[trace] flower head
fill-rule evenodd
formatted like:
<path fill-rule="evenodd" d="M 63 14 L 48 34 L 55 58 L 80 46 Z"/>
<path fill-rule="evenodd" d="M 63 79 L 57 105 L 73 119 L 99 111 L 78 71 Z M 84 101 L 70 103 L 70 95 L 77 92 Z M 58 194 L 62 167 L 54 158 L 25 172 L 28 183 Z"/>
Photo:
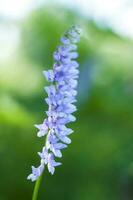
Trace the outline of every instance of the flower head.
<path fill-rule="evenodd" d="M 44 170 L 47 164 L 48 171 L 54 175 L 55 167 L 61 165 L 61 163 L 55 161 L 55 157 L 62 158 L 62 149 L 66 148 L 69 143 L 70 145 L 71 141 L 69 135 L 74 131 L 66 126 L 66 125 L 71 122 L 75 121 L 77 119 L 71 114 L 76 111 L 76 106 L 72 104 L 75 103 L 76 99 L 77 91 L 76 91 L 78 75 L 79 75 L 78 64 L 75 60 L 78 56 L 76 43 L 79 42 L 80 36 L 80 28 L 77 26 L 72 26 L 70 30 L 67 31 L 61 39 L 61 45 L 57 47 L 57 49 L 53 55 L 55 62 L 53 66 L 53 70 L 44 71 L 43 73 L 47 81 L 51 83 L 51 85 L 44 88 L 48 96 L 45 100 L 48 105 L 48 111 L 46 111 L 47 117 L 42 124 L 36 125 L 35 126 L 39 130 L 37 134 L 38 138 L 46 135 L 46 143 L 41 152 L 38 153 L 41 159 L 39 167 L 36 168 L 32 166 L 32 173 L 27 177 L 33 181 L 37 180 Z"/>

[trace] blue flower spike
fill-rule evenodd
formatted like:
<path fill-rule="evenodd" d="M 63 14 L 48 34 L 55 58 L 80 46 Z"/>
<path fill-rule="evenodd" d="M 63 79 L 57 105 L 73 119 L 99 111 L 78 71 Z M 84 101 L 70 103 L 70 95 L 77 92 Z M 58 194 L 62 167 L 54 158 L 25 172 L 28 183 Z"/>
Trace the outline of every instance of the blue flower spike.
<path fill-rule="evenodd" d="M 43 172 L 47 165 L 48 171 L 53 175 L 55 171 L 55 167 L 61 165 L 61 163 L 55 161 L 55 157 L 60 158 L 62 157 L 62 150 L 68 146 L 71 142 L 69 135 L 74 131 L 67 127 L 67 124 L 76 120 L 72 113 L 77 110 L 75 105 L 77 92 L 76 90 L 78 82 L 77 80 L 79 75 L 79 71 L 78 69 L 79 65 L 77 61 L 73 60 L 78 57 L 77 48 L 76 42 L 77 44 L 80 39 L 81 29 L 77 26 L 72 26 L 64 35 L 61 39 L 61 45 L 57 47 L 57 50 L 53 53 L 54 61 L 53 70 L 44 71 L 43 73 L 47 81 L 50 82 L 50 86 L 44 88 L 48 96 L 45 100 L 48 105 L 48 111 L 46 111 L 47 118 L 42 122 L 44 123 L 35 126 L 38 130 L 37 136 L 40 137 L 46 136 L 46 140 L 45 145 L 42 150 L 42 152 L 37 152 L 40 157 L 40 164 L 37 168 L 32 165 L 32 172 L 27 178 L 28 180 L 35 181 L 38 179 Z"/>

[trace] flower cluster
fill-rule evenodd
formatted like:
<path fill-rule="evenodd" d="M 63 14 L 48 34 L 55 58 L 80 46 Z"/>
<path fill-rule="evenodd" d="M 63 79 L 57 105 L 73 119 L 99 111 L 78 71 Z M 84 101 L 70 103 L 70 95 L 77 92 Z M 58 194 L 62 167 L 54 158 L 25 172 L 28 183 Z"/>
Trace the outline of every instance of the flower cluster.
<path fill-rule="evenodd" d="M 80 28 L 76 26 L 72 26 L 64 35 L 61 39 L 61 44 L 54 53 L 53 57 L 54 57 L 55 62 L 52 70 L 44 71 L 43 73 L 47 80 L 52 84 L 44 89 L 47 93 L 49 97 L 45 99 L 48 105 L 47 118 L 43 122 L 43 123 L 39 125 L 34 125 L 39 130 L 37 134 L 38 138 L 46 135 L 46 143 L 41 152 L 37 153 L 40 157 L 41 161 L 39 167 L 36 168 L 32 165 L 32 173 L 27 177 L 33 181 L 37 180 L 44 170 L 44 169 L 47 164 L 48 170 L 53 175 L 56 167 L 62 164 L 55 161 L 55 157 L 62 157 L 62 153 L 61 150 L 67 147 L 68 144 L 71 143 L 71 139 L 68 136 L 74 131 L 66 126 L 69 122 L 73 122 L 77 119 L 71 114 L 76 111 L 76 106 L 72 103 L 76 103 L 76 97 L 77 93 L 76 89 L 77 85 L 77 81 L 79 72 L 78 68 L 78 64 L 75 60 L 78 56 L 76 43 L 80 40 Z"/>

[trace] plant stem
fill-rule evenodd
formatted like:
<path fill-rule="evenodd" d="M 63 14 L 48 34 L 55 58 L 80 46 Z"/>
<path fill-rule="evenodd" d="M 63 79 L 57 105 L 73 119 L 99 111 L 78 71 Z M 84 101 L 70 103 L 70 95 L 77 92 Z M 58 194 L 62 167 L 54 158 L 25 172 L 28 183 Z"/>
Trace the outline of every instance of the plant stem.
<path fill-rule="evenodd" d="M 41 182 L 42 178 L 42 174 L 35 183 L 34 190 L 33 191 L 32 200 L 37 200 L 38 196 L 38 194 Z"/>

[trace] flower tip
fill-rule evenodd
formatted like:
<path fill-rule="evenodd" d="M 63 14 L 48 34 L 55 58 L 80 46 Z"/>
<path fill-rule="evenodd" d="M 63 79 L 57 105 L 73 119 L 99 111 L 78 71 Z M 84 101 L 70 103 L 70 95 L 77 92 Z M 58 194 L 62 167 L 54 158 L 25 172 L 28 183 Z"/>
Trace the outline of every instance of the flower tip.
<path fill-rule="evenodd" d="M 32 174 L 30 174 L 27 178 L 27 180 L 31 180 L 32 182 L 36 181 L 36 177 Z"/>
<path fill-rule="evenodd" d="M 37 134 L 38 138 L 39 137 L 45 136 L 44 135 L 40 130 Z"/>
<path fill-rule="evenodd" d="M 40 129 L 40 126 L 36 124 L 33 126 L 36 127 L 38 129 Z"/>
<path fill-rule="evenodd" d="M 30 180 L 31 178 L 31 174 L 27 176 L 27 180 Z"/>

